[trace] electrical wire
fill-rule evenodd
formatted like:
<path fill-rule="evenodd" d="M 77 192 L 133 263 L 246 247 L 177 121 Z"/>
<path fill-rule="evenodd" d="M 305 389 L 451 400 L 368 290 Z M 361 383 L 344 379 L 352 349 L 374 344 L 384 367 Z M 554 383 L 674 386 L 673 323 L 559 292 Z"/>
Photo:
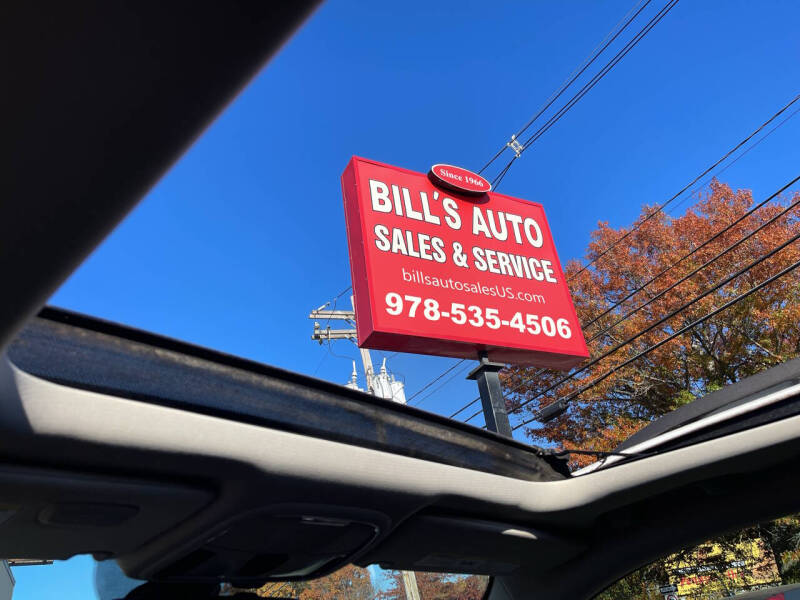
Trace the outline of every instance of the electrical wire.
<path fill-rule="evenodd" d="M 587 323 L 581 326 L 587 328 L 620 306 L 636 294 L 643 290 L 654 281 L 691 256 L 725 233 L 768 203 L 777 193 L 753 207 L 735 220 L 673 263 L 654 275 L 640 286 L 630 292 L 620 300 Z M 719 164 L 746 141 L 750 139 L 767 124 L 784 111 L 800 98 L 798 94 L 793 100 L 761 126 L 736 147 L 713 166 L 695 179 L 695 181 L 707 173 L 715 166 Z M 798 109 L 763 137 L 756 143 L 760 143 L 767 136 L 774 131 L 800 110 Z M 683 193 L 692 183 L 691 183 L 670 200 L 661 205 L 662 208 L 667 205 L 670 201 Z M 590 263 L 574 274 L 577 275 L 586 270 Z M 638 226 L 630 230 L 627 235 L 639 228 Z M 745 153 L 752 149 L 755 145 L 747 149 Z M 745 155 L 743 154 L 735 160 L 737 160 Z M 617 241 L 622 241 L 624 236 Z"/>
<path fill-rule="evenodd" d="M 279 582 L 269 582 L 265 584 L 261 590 L 262 594 L 271 594 L 273 590 L 277 588 Z M 269 596 L 264 596 L 267 597 Z"/>
<path fill-rule="evenodd" d="M 331 341 L 329 338 L 326 342 L 328 353 L 333 356 L 337 358 L 348 360 L 350 362 L 356 362 L 356 358 L 348 355 L 339 354 L 333 351 Z"/>
<path fill-rule="evenodd" d="M 409 403 L 416 397 L 454 369 L 463 363 L 467 359 L 459 359 L 443 372 L 423 386 L 408 398 L 407 401 Z"/>
<path fill-rule="evenodd" d="M 791 183 L 753 207 L 698 246 L 653 276 L 640 286 L 630 292 L 620 300 L 587 323 L 582 325 L 582 329 L 586 329 L 618 307 L 676 266 L 692 256 L 768 203 L 772 199 L 788 187 Z M 681 194 L 696 181 L 720 164 L 751 139 L 766 126 L 779 116 L 800 99 L 800 93 L 713 165 L 698 176 L 693 182 L 686 186 L 675 196 L 661 205 L 662 208 Z M 717 176 L 729 168 L 753 149 L 800 111 L 799 107 L 791 113 L 730 163 L 714 175 Z M 451 419 L 479 401 L 481 398 L 476 398 L 451 415 Z M 505 392 L 512 395 L 526 384 L 521 384 Z M 478 411 L 467 418 L 465 422 L 482 413 Z M 548 369 L 540 369 L 533 377 L 543 374 Z M 590 263 L 580 270 L 576 275 L 591 265 Z M 639 228 L 640 223 L 632 231 Z M 597 336 L 588 340 L 593 341 Z M 620 238 L 615 244 L 624 238 Z"/>
<path fill-rule="evenodd" d="M 492 190 L 496 192 L 499 185 L 502 180 L 510 169 L 514 161 L 519 157 L 515 156 L 511 160 L 501 172 L 496 176 L 494 180 L 492 180 L 491 185 Z"/>
<path fill-rule="evenodd" d="M 709 266 L 717 260 L 749 239 L 785 215 L 800 204 L 800 198 L 773 217 L 763 223 L 749 234 L 736 241 L 684 276 L 659 292 L 645 302 L 626 313 L 612 324 L 590 338 L 586 343 L 591 343 L 611 331 L 628 318 L 651 304 L 682 283 L 686 281 L 702 270 Z M 777 196 L 800 179 L 800 175 L 757 206 L 759 208 Z M 750 216 L 756 210 L 749 210 L 744 216 Z M 744 219 L 740 218 L 733 223 L 737 224 Z M 727 226 L 723 231 L 730 230 L 731 226 Z M 697 251 L 701 246 L 694 249 L 691 254 Z M 714 235 L 711 239 L 718 237 L 720 233 Z M 590 324 L 598 320 L 594 319 Z"/>
<path fill-rule="evenodd" d="M 722 235 L 764 206 L 778 194 L 785 190 L 791 183 L 776 193 L 754 206 L 732 222 L 686 254 L 654 275 L 640 286 L 632 290 L 628 294 L 590 321 L 582 325 L 582 329 L 586 329 L 618 307 L 635 295 L 643 290 L 658 278 L 665 274 L 688 258 L 692 256 Z M 800 111 L 799 107 L 743 152 L 743 153 L 705 182 L 703 186 L 729 168 L 753 149 Z M 765 124 L 773 120 L 775 116 L 781 113 L 798 99 L 800 99 L 800 94 L 769 120 Z M 508 393 L 512 393 L 522 386 L 519 386 Z M 536 375 L 542 374 L 546 369 L 539 371 Z M 625 316 L 630 316 L 637 309 Z M 596 336 L 588 341 L 593 341 Z"/>
<path fill-rule="evenodd" d="M 515 139 L 522 135 L 586 70 L 630 24 L 652 0 L 639 1 L 612 29 L 579 66 L 545 102 L 539 110 L 511 139 Z M 508 145 L 504 145 L 499 150 L 477 173 L 480 174 L 494 162 L 507 149 Z M 633 16 L 629 16 L 634 12 Z"/>
<path fill-rule="evenodd" d="M 521 151 L 511 159 L 492 182 L 492 186 L 495 191 L 515 160 L 534 142 L 559 120 L 576 103 L 620 61 L 676 4 L 679 0 L 671 0 L 622 48 L 597 74 L 538 130 L 526 140 Z M 768 120 L 714 164 L 707 169 L 671 198 L 660 205 L 632 229 L 619 238 L 592 260 L 570 277 L 575 277 L 608 253 L 611 249 L 628 237 L 644 223 L 663 210 L 668 205 L 680 196 L 700 179 L 718 166 L 732 154 L 756 135 L 765 127 L 799 99 L 799 94 Z M 590 60 L 582 67 L 577 75 L 573 77 L 552 96 L 545 105 L 512 139 L 517 137 L 531 126 L 545 110 L 555 102 L 563 93 L 594 61 L 608 46 L 630 23 L 644 8 L 646 3 L 625 24 L 599 52 L 595 52 Z M 590 325 L 615 308 L 641 290 L 637 290 L 593 320 Z M 768 133 L 738 158 L 734 160 L 731 164 L 737 161 L 793 115 L 793 114 Z M 476 398 L 450 416 L 453 418 L 477 402 L 480 398 Z M 505 145 L 478 173 L 482 172 L 505 151 Z M 661 275 L 701 248 L 702 246 L 694 249 L 691 253 L 669 267 L 659 275 Z M 698 273 L 698 268 L 688 276 L 682 279 L 679 283 Z M 482 412 L 478 411 L 466 419 L 467 422 Z M 704 246 L 724 232 L 723 231 L 714 236 L 703 245 Z M 659 297 L 677 285 L 676 284 L 661 292 Z M 595 336 L 592 340 L 608 332 L 610 328 Z M 651 299 L 648 303 L 635 310 L 639 310 L 655 300 Z M 656 279 L 658 275 L 649 280 L 647 285 Z M 619 324 L 624 318 L 614 324 L 612 328 Z M 535 397 L 524 402 L 531 402 Z M 729 248 L 722 253 L 726 252 L 733 248 Z M 721 254 L 711 261 L 718 259 Z M 708 266 L 709 261 L 703 266 Z M 735 222 L 728 229 L 736 224 Z"/>
<path fill-rule="evenodd" d="M 696 177 L 679 191 L 669 199 L 658 206 L 650 214 L 640 221 L 633 227 L 580 269 L 571 275 L 570 278 L 574 278 L 594 264 L 604 256 L 621 242 L 626 239 L 635 231 L 641 228 L 644 223 L 659 213 L 703 177 L 710 172 L 745 144 L 796 102 L 800 99 L 800 94 L 798 94 L 777 112 L 722 157 Z"/>
<path fill-rule="evenodd" d="M 747 155 L 750 152 L 757 147 L 773 133 L 781 127 L 793 117 L 800 112 L 800 108 L 797 108 L 787 116 L 738 156 L 733 160 L 692 190 L 682 199 L 672 206 L 667 214 L 674 215 L 677 208 L 681 206 L 686 200 L 707 186 L 714 178 L 718 178 L 726 171 Z"/>
<path fill-rule="evenodd" d="M 647 0 L 643 3 L 639 2 L 637 11 L 635 6 L 627 13 L 623 20 L 627 19 L 625 23 L 620 27 L 621 20 L 615 27 L 616 33 L 613 29 L 593 52 L 591 58 L 585 61 L 582 65 L 561 88 L 558 92 L 551 97 L 535 116 L 530 119 L 515 135 L 514 138 L 519 138 L 564 92 L 571 85 L 583 74 L 586 70 L 616 39 L 638 16 L 649 4 L 651 0 Z M 631 13 L 636 11 L 631 17 Z"/>
<path fill-rule="evenodd" d="M 545 103 L 544 105 L 511 139 L 515 139 L 521 135 L 574 83 L 638 16 L 652 0 L 637 3 L 612 29 L 584 62 L 560 87 Z M 612 60 L 613 64 L 608 63 L 601 70 L 602 75 L 593 77 L 588 88 L 584 86 L 580 92 L 581 96 L 576 100 L 574 95 L 568 108 L 561 113 L 557 120 L 587 92 L 642 39 L 679 0 L 670 0 L 661 11 L 646 24 L 633 38 L 633 43 L 629 42 Z M 512 158 L 509 162 L 491 182 L 492 189 L 496 190 L 521 152 Z M 480 174 L 500 156 L 507 146 L 503 146 L 478 172 Z M 477 398 L 451 416 L 452 419 L 480 399 Z M 547 129 L 556 121 L 548 121 Z M 532 141 L 526 142 L 528 146 Z"/>
<path fill-rule="evenodd" d="M 596 74 L 560 109 L 541 127 L 524 142 L 520 154 L 536 141 L 559 120 L 602 79 L 607 75 L 610 70 L 624 58 L 680 0 L 669 0 L 662 9 L 630 40 L 623 47 L 600 71 Z"/>
<path fill-rule="evenodd" d="M 469 422 L 470 420 L 479 415 L 483 413 L 482 409 L 477 411 L 464 420 L 465 423 Z"/>
<path fill-rule="evenodd" d="M 601 71 L 602 75 L 599 73 L 580 91 L 553 117 L 541 128 L 526 141 L 523 150 L 526 149 L 559 119 L 595 84 L 631 49 L 651 30 L 658 22 L 678 2 L 675 0 L 672 2 L 668 2 L 650 22 L 604 67 L 605 71 Z M 674 196 L 660 205 L 651 213 L 636 225 L 636 226 L 619 238 L 592 260 L 571 276 L 574 277 L 584 271 L 599 260 L 613 248 L 642 226 L 642 224 L 663 210 L 669 204 L 679 197 L 700 179 L 717 167 L 762 130 L 776 118 L 784 112 L 800 98 L 800 94 L 793 98 L 790 102 L 776 113 L 769 119 L 730 151 L 703 172 Z M 728 168 L 789 119 L 798 111 L 796 111 L 788 117 L 759 140 L 731 163 L 724 168 Z M 514 161 L 519 156 L 515 156 L 498 175 L 492 183 L 495 189 L 500 182 L 507 173 Z M 682 258 L 676 263 L 670 266 L 667 270 L 680 262 L 726 231 L 724 230 L 698 248 L 695 248 L 690 254 Z M 480 400 L 476 398 L 450 416 L 453 418 Z M 601 315 L 593 320 L 590 324 L 594 323 L 601 317 L 620 305 L 624 300 L 616 304 Z M 483 171 L 505 148 L 504 148 L 480 171 Z M 482 411 L 478 411 L 466 419 L 467 421 L 476 416 Z M 663 273 L 662 273 L 650 279 L 647 285 Z M 526 128 L 536 119 L 534 118 L 529 123 Z M 760 206 L 753 208 L 753 211 L 760 207 Z M 731 227 L 735 226 L 736 222 L 730 226 Z M 632 293 L 635 293 L 642 290 L 637 290 Z M 744 214 L 743 218 L 749 216 Z"/>
<path fill-rule="evenodd" d="M 544 395 L 588 369 L 615 352 L 676 315 L 683 310 L 780 251 L 799 237 L 795 236 L 744 267 L 668 314 L 656 322 L 643 329 L 586 364 L 552 384 L 547 388 L 522 402 L 512 412 L 516 412 L 532 401 Z M 752 231 L 720 252 L 702 265 L 652 298 L 588 340 L 589 343 L 606 334 L 632 314 L 656 300 L 664 294 L 712 263 L 725 254 L 754 236 L 759 232 L 785 215 L 800 204 L 799 199 Z M 798 176 L 738 218 L 725 228 L 715 234 L 694 251 L 699 249 L 715 239 L 784 191 L 799 180 Z M 525 385 L 521 384 L 507 391 L 506 395 L 514 393 Z M 475 399 L 454 414 L 458 414 L 479 400 Z M 480 409 L 465 420 L 467 422 L 481 413 Z M 541 369 L 534 377 L 543 373 L 547 369 Z"/>
<path fill-rule="evenodd" d="M 432 390 L 427 394 L 415 402 L 414 406 L 418 406 L 426 400 L 446 386 L 451 381 L 463 373 L 471 365 L 467 364 L 453 373 L 453 374 Z"/>
<path fill-rule="evenodd" d="M 618 344 L 573 372 L 532 397 L 522 402 L 519 406 L 515 408 L 515 412 L 522 408 L 535 399 L 540 397 L 583 372 L 637 339 L 680 313 L 703 298 L 718 290 L 725 285 L 782 250 L 795 241 L 800 238 L 800 232 L 765 254 L 749 263 L 712 286 L 702 293 L 686 302 L 663 317 Z"/>
<path fill-rule="evenodd" d="M 635 47 L 676 4 L 680 0 L 669 0 L 662 9 L 630 40 L 626 43 L 624 47 L 563 106 L 542 126 L 523 143 L 521 148 L 501 172 L 500 181 L 504 177 L 510 167 L 516 159 L 557 122 L 606 75 L 617 64 Z"/>
<path fill-rule="evenodd" d="M 577 396 L 597 385 L 614 373 L 663 345 L 709 319 L 789 273 L 800 266 L 800 259 L 784 269 L 743 293 L 736 296 L 724 304 L 691 323 L 678 330 L 664 339 L 649 347 L 611 369 L 588 384 L 582 387 L 563 399 L 557 401 L 546 407 L 530 418 L 523 421 L 512 428 L 513 431 L 545 416 L 545 411 L 549 409 L 553 417 L 557 416 L 561 411 L 565 410 L 568 403 Z"/>
<path fill-rule="evenodd" d="M 352 286 L 349 286 L 343 290 L 337 295 L 333 299 L 333 305 L 331 311 L 332 312 L 336 310 L 337 303 L 340 297 L 352 289 Z M 325 328 L 329 326 L 332 316 L 329 316 L 326 322 Z"/>
<path fill-rule="evenodd" d="M 449 418 L 455 418 L 459 414 L 471 406 L 480 401 L 480 397 L 474 399 L 464 406 L 452 414 L 451 414 Z M 471 419 L 471 417 L 467 419 L 466 418 L 465 422 Z M 480 413 L 475 413 L 478 414 Z"/>
<path fill-rule="evenodd" d="M 313 373 L 314 375 L 318 372 L 325 360 L 329 354 L 337 356 L 331 349 L 330 340 L 327 340 L 328 344 L 328 353 L 324 354 L 323 355 Z M 333 299 L 333 304 L 331 312 L 336 310 L 337 303 L 339 298 L 348 291 L 352 289 L 352 286 L 348 286 L 336 296 Z M 326 330 L 329 325 L 332 317 L 328 317 L 325 325 Z"/>

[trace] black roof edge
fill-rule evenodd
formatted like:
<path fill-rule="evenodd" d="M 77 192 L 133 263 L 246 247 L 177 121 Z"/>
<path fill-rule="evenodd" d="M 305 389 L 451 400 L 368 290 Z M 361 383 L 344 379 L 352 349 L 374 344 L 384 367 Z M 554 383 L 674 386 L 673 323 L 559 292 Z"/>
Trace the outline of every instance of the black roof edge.
<path fill-rule="evenodd" d="M 267 2 L 262 0 L 172 0 L 168 2 L 127 2 L 119 0 L 93 0 L 28 2 L 15 0 L 2 3 L 0 23 L 0 53 L 7 58 L 0 69 L 4 89 L 0 97 L 0 125 L 5 152 L 0 175 L 0 277 L 15 291 L 0 295 L 0 348 L 45 304 L 56 289 L 138 202 L 314 10 L 320 1 Z"/>
<path fill-rule="evenodd" d="M 57 307 L 47 306 L 40 310 L 37 318 L 52 322 L 64 324 L 177 353 L 232 368 L 285 381 L 294 385 L 315 391 L 347 398 L 397 414 L 424 420 L 434 425 L 481 438 L 493 444 L 501 444 L 515 451 L 537 456 L 557 473 L 564 477 L 570 476 L 565 458 L 556 455 L 555 451 L 527 444 L 472 425 L 407 405 L 377 397 L 339 384 L 262 363 L 117 323 Z"/>
<path fill-rule="evenodd" d="M 714 414 L 752 401 L 755 397 L 769 392 L 771 388 L 792 380 L 800 381 L 800 357 L 788 361 L 710 393 L 655 420 L 620 444 L 614 451 L 622 451 L 674 429 Z"/>

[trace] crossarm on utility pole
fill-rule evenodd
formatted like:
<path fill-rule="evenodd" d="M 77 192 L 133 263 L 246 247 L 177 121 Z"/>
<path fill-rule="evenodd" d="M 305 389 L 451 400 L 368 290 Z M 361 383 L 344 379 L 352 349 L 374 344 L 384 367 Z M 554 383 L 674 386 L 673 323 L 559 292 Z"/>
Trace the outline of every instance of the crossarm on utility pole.
<path fill-rule="evenodd" d="M 324 340 L 345 339 L 356 339 L 357 335 L 356 329 L 332 329 L 329 327 L 322 329 L 319 323 L 314 322 L 314 330 L 310 339 L 318 341 L 321 345 Z"/>
<path fill-rule="evenodd" d="M 321 320 L 325 319 L 336 320 L 355 320 L 355 312 L 351 310 L 331 310 L 317 309 L 310 312 L 308 319 L 317 319 Z"/>

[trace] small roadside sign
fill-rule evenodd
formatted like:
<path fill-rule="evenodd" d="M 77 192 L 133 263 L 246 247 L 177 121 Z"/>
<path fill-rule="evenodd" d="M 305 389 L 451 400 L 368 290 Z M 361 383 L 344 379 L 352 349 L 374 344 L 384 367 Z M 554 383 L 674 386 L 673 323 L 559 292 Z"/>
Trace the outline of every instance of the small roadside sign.
<path fill-rule="evenodd" d="M 679 590 L 677 590 L 677 586 L 674 584 L 667 584 L 660 587 L 659 588 L 659 592 L 662 594 L 670 594 L 675 593 Z"/>

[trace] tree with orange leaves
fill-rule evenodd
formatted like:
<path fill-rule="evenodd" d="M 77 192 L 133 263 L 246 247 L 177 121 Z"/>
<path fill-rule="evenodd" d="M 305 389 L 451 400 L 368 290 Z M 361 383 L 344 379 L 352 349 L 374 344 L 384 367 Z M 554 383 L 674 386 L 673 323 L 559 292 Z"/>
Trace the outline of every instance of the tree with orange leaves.
<path fill-rule="evenodd" d="M 256 590 L 257 595 L 265 598 L 278 597 L 302 600 L 374 600 L 375 594 L 369 571 L 352 565 L 348 565 L 327 576 L 307 581 L 293 582 L 275 582 L 269 583 Z"/>
<path fill-rule="evenodd" d="M 566 265 L 566 275 L 592 359 L 608 355 L 564 382 L 565 374 L 530 368 L 511 367 L 502 376 L 511 410 L 528 423 L 525 431 L 534 441 L 571 449 L 609 450 L 654 419 L 705 394 L 800 354 L 800 268 L 651 351 L 646 350 L 800 259 L 800 243 L 789 240 L 800 233 L 800 208 L 789 207 L 800 200 L 800 193 L 780 195 L 748 215 L 755 205 L 751 192 L 736 190 L 714 180 L 695 206 L 676 219 L 646 206 L 633 228 L 616 230 L 602 222 L 594 233 L 586 255 L 591 262 L 587 269 L 575 260 Z M 570 399 L 566 412 L 547 423 L 534 420 L 541 409 L 565 397 Z M 592 458 L 574 456 L 574 465 L 590 463 Z M 730 275 L 754 262 L 758 262 L 735 278 Z M 761 262 L 756 261 L 789 241 L 784 247 Z M 644 351 L 643 355 L 629 364 L 624 363 Z"/>
<path fill-rule="evenodd" d="M 463 575 L 423 572 L 416 572 L 417 587 L 422 600 L 480 600 L 484 597 L 488 584 L 488 577 L 476 575 Z M 407 600 L 401 571 L 394 571 L 387 574 L 387 584 L 382 592 L 376 597 L 380 600 Z"/>
<path fill-rule="evenodd" d="M 349 565 L 325 577 L 307 582 L 306 586 L 298 596 L 299 600 L 338 600 L 343 599 L 364 600 L 372 600 L 375 596 L 370 576 L 368 570 L 353 565 Z"/>

